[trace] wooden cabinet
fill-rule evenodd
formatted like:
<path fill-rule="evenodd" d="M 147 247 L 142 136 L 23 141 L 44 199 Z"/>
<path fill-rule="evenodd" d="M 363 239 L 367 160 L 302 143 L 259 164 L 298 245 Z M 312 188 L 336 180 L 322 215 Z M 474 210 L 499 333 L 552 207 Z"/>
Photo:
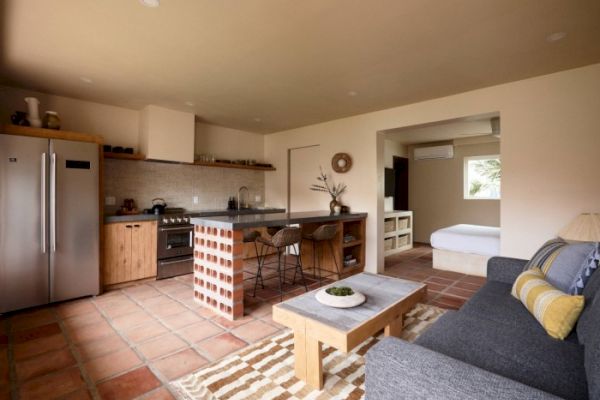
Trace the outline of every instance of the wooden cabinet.
<path fill-rule="evenodd" d="M 317 261 L 323 271 L 321 276 L 336 280 L 342 279 L 357 273 L 363 272 L 365 262 L 366 240 L 366 218 L 355 219 L 332 222 L 338 226 L 337 233 L 332 241 L 333 255 L 328 244 L 324 242 L 319 243 L 320 250 L 317 250 L 318 260 L 315 260 L 315 255 L 313 252 L 313 242 L 308 240 L 303 240 L 301 253 L 303 269 L 311 276 L 316 276 L 316 272 L 314 268 L 314 262 Z M 308 223 L 300 225 L 303 233 L 311 233 L 321 225 L 321 223 Z"/>
<path fill-rule="evenodd" d="M 105 224 L 104 253 L 104 269 L 103 273 L 104 285 L 109 285 L 157 276 L 157 221 L 140 221 L 139 222 L 113 223 Z"/>

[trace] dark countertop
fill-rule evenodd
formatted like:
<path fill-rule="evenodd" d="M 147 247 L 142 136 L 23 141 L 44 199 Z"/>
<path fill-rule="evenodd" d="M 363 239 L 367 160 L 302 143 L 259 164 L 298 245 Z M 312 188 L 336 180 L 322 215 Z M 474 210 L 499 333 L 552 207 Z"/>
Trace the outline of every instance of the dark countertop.
<path fill-rule="evenodd" d="M 260 214 L 248 215 L 226 216 L 204 216 L 192 218 L 191 223 L 196 224 L 214 227 L 238 230 L 238 229 L 275 226 L 280 226 L 294 224 L 328 222 L 366 218 L 368 213 L 353 213 L 334 215 L 327 211 L 308 211 L 310 212 L 280 213 Z"/>
<path fill-rule="evenodd" d="M 271 214 L 276 213 L 278 214 L 285 213 L 286 209 L 282 208 L 270 208 L 267 207 L 263 208 L 254 208 L 238 210 L 222 210 L 224 209 L 196 210 L 187 211 L 183 214 L 196 218 L 205 217 L 228 216 L 232 217 L 242 215 Z M 123 215 L 114 215 L 106 214 L 104 218 L 104 223 L 128 222 L 143 221 L 151 221 L 158 220 L 159 218 L 170 214 L 163 214 L 159 215 L 151 214 Z"/>

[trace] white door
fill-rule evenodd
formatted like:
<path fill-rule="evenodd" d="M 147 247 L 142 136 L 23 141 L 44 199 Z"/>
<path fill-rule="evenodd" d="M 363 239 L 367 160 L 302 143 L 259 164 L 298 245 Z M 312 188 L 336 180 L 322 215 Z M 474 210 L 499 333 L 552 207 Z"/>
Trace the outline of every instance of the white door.
<path fill-rule="evenodd" d="M 327 193 L 316 192 L 309 189 L 311 185 L 317 183 L 317 178 L 320 172 L 320 145 L 314 145 L 314 146 L 291 149 L 289 153 L 289 198 L 288 207 L 290 212 L 314 211 L 319 210 L 326 210 L 329 201 Z"/>

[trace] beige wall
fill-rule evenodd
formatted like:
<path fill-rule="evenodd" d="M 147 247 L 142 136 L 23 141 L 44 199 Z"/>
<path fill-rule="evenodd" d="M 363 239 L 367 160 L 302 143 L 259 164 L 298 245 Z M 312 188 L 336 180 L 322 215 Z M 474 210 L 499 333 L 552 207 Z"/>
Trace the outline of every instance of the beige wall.
<path fill-rule="evenodd" d="M 403 157 L 407 157 L 408 151 L 407 146 L 401 144 L 395 141 L 391 140 L 385 139 L 384 144 L 384 168 L 393 168 L 393 157 L 396 156 Z"/>
<path fill-rule="evenodd" d="M 328 166 L 332 155 L 340 151 L 350 152 L 355 161 L 353 169 L 346 174 L 337 176 L 348 184 L 349 190 L 343 200 L 355 210 L 368 212 L 367 231 L 367 270 L 375 271 L 383 268 L 383 226 L 380 217 L 383 213 L 383 192 L 384 136 L 379 131 L 401 127 L 499 111 L 502 119 L 501 153 L 503 158 L 503 178 L 501 210 L 502 254 L 509 256 L 530 257 L 533 251 L 579 213 L 586 211 L 599 211 L 600 186 L 595 184 L 599 177 L 597 161 L 600 138 L 597 119 L 600 106 L 600 63 L 590 66 L 418 103 L 268 135 L 265 139 L 265 156 L 275 162 L 279 170 L 266 176 L 266 201 L 274 205 L 285 205 L 287 172 L 286 150 L 291 147 L 321 143 L 322 165 Z M 327 200 L 324 195 L 322 209 L 326 208 Z"/>
<path fill-rule="evenodd" d="M 16 111 L 27 111 L 26 104 L 23 99 L 29 96 L 37 97 L 40 101 L 40 108 L 41 116 L 47 110 L 57 111 L 61 119 L 62 129 L 102 135 L 107 145 L 131 147 L 139 150 L 140 138 L 140 111 L 70 98 L 10 87 L 0 86 L 0 123 L 10 123 L 10 115 Z M 202 123 L 195 123 L 195 143 L 194 148 L 196 154 L 214 154 L 219 157 L 230 159 L 249 159 L 264 160 L 264 136 L 259 134 Z"/>
<path fill-rule="evenodd" d="M 289 164 L 290 168 L 290 183 L 289 188 L 291 200 L 289 206 L 290 212 L 295 212 L 310 211 L 322 208 L 323 199 L 324 195 L 330 202 L 331 199 L 327 193 L 310 190 L 311 185 L 317 183 L 316 178 L 320 172 L 318 167 L 321 163 L 321 151 L 320 146 L 310 146 L 290 150 L 290 160 Z M 312 169 L 312 174 L 308 172 Z"/>
<path fill-rule="evenodd" d="M 133 147 L 138 148 L 139 112 L 134 110 L 59 96 L 50 95 L 32 91 L 0 86 L 0 122 L 5 123 L 10 123 L 10 115 L 16 111 L 27 111 L 27 106 L 23 99 L 27 97 L 37 97 L 40 101 L 40 113 L 43 117 L 44 112 L 50 110 L 58 112 L 61 120 L 61 129 L 101 135 L 105 138 L 105 143 L 118 146 Z"/>
<path fill-rule="evenodd" d="M 464 158 L 471 156 L 500 154 L 500 142 L 468 145 L 454 145 L 454 158 L 446 160 L 422 160 L 414 161 L 413 156 L 413 150 L 416 146 L 409 146 L 409 207 L 414 213 L 414 241 L 429 243 L 431 233 L 437 229 L 461 223 L 468 224 L 500 226 L 500 200 L 464 200 Z"/>
<path fill-rule="evenodd" d="M 165 199 L 169 207 L 182 207 L 189 210 L 210 209 L 226 209 L 229 196 L 236 196 L 240 186 L 248 186 L 250 195 L 249 199 L 251 204 L 258 206 L 262 205 L 263 201 L 255 202 L 255 196 L 259 195 L 264 200 L 264 171 L 259 171 L 205 167 L 181 164 L 154 162 L 136 162 L 121 160 L 106 159 L 105 164 L 104 195 L 116 197 L 116 206 L 121 205 L 124 198 L 134 198 L 139 208 L 150 208 L 152 198 L 160 197 Z M 114 212 L 116 207 L 105 206 L 106 212 Z M 198 204 L 193 203 L 193 196 L 198 196 Z"/>
<path fill-rule="evenodd" d="M 259 161 L 264 161 L 264 135 L 224 127 L 202 123 L 196 123 L 195 130 L 195 154 L 212 154 L 219 158 L 234 160 L 237 159 L 253 159 Z"/>

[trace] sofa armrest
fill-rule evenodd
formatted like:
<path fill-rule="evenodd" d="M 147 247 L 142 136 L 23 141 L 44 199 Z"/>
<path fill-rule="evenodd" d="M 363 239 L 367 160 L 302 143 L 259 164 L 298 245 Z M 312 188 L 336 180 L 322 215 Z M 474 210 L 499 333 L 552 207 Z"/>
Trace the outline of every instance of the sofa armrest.
<path fill-rule="evenodd" d="M 487 269 L 487 280 L 497 281 L 510 284 L 513 284 L 517 277 L 522 272 L 525 265 L 528 261 L 520 259 L 504 257 L 493 257 L 488 260 Z"/>
<path fill-rule="evenodd" d="M 515 399 L 559 399 L 550 394 L 436 352 L 429 349 L 394 338 L 386 338 L 369 350 L 366 356 L 366 400 L 429 399 L 463 400 L 488 399 L 510 400 Z"/>

